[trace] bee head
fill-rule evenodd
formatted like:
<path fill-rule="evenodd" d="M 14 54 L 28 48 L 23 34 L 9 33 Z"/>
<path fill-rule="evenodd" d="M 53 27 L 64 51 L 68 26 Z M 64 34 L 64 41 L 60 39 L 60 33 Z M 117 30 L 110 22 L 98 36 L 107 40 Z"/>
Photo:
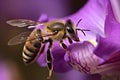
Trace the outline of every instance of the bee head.
<path fill-rule="evenodd" d="M 69 18 L 66 22 L 66 28 L 68 35 L 72 40 L 76 41 L 80 41 L 78 36 L 77 33 L 76 29 L 75 29 L 73 24 L 71 20 Z"/>

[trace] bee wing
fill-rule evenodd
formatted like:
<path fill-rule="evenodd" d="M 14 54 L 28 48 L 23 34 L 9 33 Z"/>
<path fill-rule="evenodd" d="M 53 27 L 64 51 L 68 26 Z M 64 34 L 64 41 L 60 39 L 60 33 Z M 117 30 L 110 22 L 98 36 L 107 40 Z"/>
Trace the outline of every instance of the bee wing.
<path fill-rule="evenodd" d="M 23 27 L 33 26 L 37 25 L 36 21 L 24 19 L 14 19 L 12 20 L 8 20 L 6 23 L 12 26 Z"/>
<path fill-rule="evenodd" d="M 15 45 L 19 44 L 24 43 L 31 32 L 25 32 L 21 33 L 18 35 L 14 37 L 8 41 L 8 45 Z"/>
<path fill-rule="evenodd" d="M 30 27 L 34 28 L 36 25 L 40 24 L 38 25 L 44 25 L 44 23 L 35 21 L 33 20 L 21 19 L 14 19 L 12 20 L 8 20 L 6 23 L 12 26 L 23 27 L 27 27 L 30 28 L 28 27 L 32 28 Z"/>

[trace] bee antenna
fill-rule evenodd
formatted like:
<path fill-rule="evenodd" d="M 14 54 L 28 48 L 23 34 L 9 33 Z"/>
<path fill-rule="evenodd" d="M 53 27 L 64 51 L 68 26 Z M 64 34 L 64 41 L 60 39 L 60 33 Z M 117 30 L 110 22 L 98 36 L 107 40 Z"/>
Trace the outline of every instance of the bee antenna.
<path fill-rule="evenodd" d="M 85 37 L 86 35 L 84 31 L 91 31 L 87 29 L 78 29 L 78 28 L 75 30 L 80 30 L 84 35 Z M 76 25 L 77 28 L 79 24 L 82 19 L 79 19 Z"/>
<path fill-rule="evenodd" d="M 76 25 L 77 28 L 79 24 L 82 19 L 79 19 Z"/>
<path fill-rule="evenodd" d="M 85 37 L 86 35 L 84 31 L 91 31 L 87 29 L 77 29 L 75 30 L 80 30 L 84 35 Z"/>

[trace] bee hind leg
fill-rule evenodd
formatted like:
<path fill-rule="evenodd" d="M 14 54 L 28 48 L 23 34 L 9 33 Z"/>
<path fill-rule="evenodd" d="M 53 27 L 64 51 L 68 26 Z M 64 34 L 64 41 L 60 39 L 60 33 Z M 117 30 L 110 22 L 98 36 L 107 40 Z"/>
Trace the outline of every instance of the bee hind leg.
<path fill-rule="evenodd" d="M 52 75 L 53 69 L 53 67 L 52 56 L 50 50 L 51 49 L 48 49 L 47 54 L 47 64 L 49 72 L 49 74 L 47 78 L 49 80 L 50 80 Z"/>
<path fill-rule="evenodd" d="M 49 74 L 47 78 L 49 80 L 50 80 L 52 75 L 53 69 L 53 58 L 51 52 L 52 44 L 52 40 L 51 39 L 47 40 L 49 41 L 49 44 L 47 52 L 47 64 L 49 72 Z"/>

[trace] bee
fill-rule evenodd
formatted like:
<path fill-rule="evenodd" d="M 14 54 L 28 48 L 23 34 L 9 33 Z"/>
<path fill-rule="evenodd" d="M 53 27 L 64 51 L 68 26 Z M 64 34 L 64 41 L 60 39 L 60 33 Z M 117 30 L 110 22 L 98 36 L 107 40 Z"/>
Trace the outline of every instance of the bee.
<path fill-rule="evenodd" d="M 81 18 L 78 22 L 76 26 L 74 24 L 71 19 L 66 20 L 68 21 L 59 20 L 55 20 L 47 22 L 40 22 L 31 20 L 23 19 L 14 19 L 12 20 L 8 20 L 6 23 L 12 26 L 22 27 L 26 27 L 30 28 L 31 27 L 35 27 L 37 25 L 43 25 L 45 26 L 44 29 L 36 28 L 32 30 L 34 31 L 30 32 L 25 32 L 21 33 L 18 35 L 14 37 L 8 41 L 8 45 L 15 45 L 20 44 L 24 42 L 25 42 L 25 44 L 23 48 L 22 57 L 23 57 L 23 61 L 25 64 L 29 64 L 35 61 L 43 52 L 45 48 L 47 42 L 48 43 L 49 43 L 47 50 L 47 51 L 46 55 L 47 54 L 46 58 L 47 62 L 47 66 L 49 71 L 48 79 L 50 79 L 52 75 L 53 69 L 53 57 L 51 51 L 52 45 L 54 41 L 58 41 L 60 42 L 60 46 L 66 50 L 67 50 L 67 45 L 62 41 L 65 40 L 67 38 L 70 44 L 74 43 L 72 42 L 74 41 L 79 42 L 80 40 L 77 33 L 77 30 L 81 30 L 85 36 L 84 30 L 85 31 L 90 31 L 86 29 L 77 29 L 76 27 L 79 23 L 81 20 Z"/>

